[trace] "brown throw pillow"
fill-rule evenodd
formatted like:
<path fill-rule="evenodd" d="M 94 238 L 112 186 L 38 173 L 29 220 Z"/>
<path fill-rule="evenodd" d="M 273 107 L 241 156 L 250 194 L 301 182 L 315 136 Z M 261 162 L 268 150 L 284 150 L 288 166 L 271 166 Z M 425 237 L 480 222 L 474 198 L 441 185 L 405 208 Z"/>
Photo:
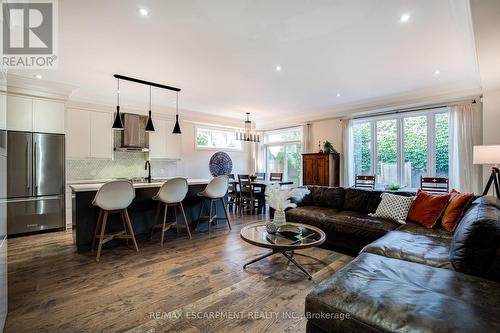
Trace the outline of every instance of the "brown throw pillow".
<path fill-rule="evenodd" d="M 435 195 L 424 191 L 418 190 L 417 195 L 412 205 L 407 217 L 407 220 L 411 222 L 417 223 L 427 228 L 432 228 L 437 222 L 441 216 L 447 205 L 450 199 L 450 195 Z"/>
<path fill-rule="evenodd" d="M 453 189 L 451 192 L 451 196 L 450 201 L 444 212 L 441 222 L 442 227 L 448 231 L 453 232 L 458 224 L 458 223 L 463 215 L 465 209 L 469 203 L 474 197 L 474 193 L 461 193 Z"/>

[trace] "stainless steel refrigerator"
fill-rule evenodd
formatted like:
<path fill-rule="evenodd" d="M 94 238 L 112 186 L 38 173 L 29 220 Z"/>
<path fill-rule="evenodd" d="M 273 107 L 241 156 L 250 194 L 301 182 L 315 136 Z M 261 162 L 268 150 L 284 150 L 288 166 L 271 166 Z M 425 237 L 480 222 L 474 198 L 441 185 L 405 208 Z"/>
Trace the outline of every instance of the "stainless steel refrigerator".
<path fill-rule="evenodd" d="M 7 172 L 8 176 L 7 185 L 7 235 L 11 235 L 51 229 L 61 229 L 65 227 L 65 136 L 60 134 L 35 133 L 14 131 L 7 131 Z"/>

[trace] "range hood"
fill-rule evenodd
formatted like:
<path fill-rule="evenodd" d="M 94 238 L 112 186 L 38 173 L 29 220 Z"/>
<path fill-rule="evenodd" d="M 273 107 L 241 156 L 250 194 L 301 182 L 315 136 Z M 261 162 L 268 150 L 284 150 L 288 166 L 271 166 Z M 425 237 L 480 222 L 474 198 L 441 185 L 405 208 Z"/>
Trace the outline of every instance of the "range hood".
<path fill-rule="evenodd" d="M 114 131 L 114 151 L 141 152 L 149 152 L 149 140 L 148 133 L 144 131 L 147 120 L 147 116 L 137 115 L 139 114 L 123 113 L 121 114 L 124 130 Z"/>

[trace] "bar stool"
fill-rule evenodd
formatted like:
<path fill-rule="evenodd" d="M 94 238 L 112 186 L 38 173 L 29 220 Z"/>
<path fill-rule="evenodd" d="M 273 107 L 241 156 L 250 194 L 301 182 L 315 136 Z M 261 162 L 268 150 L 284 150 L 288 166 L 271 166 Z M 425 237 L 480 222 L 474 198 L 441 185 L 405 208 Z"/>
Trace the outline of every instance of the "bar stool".
<path fill-rule="evenodd" d="M 100 208 L 100 211 L 92 242 L 92 252 L 94 251 L 95 241 L 99 239 L 96 261 L 99 262 L 102 246 L 104 244 L 116 238 L 127 239 L 132 239 L 133 244 L 137 252 L 139 251 L 130 219 L 128 213 L 127 208 L 132 202 L 135 197 L 135 191 L 131 182 L 123 180 L 106 182 L 97 192 L 92 204 Z M 124 230 L 118 232 L 106 234 L 105 233 L 108 216 L 108 214 L 119 213 L 123 222 Z"/>
<path fill-rule="evenodd" d="M 204 191 L 198 193 L 198 196 L 202 197 L 202 201 L 200 207 L 198 218 L 198 225 L 201 220 L 208 220 L 208 230 L 209 236 L 211 231 L 211 222 L 218 220 L 226 220 L 229 230 L 231 230 L 231 226 L 224 199 L 228 189 L 228 176 L 224 175 L 213 178 L 206 187 Z M 217 216 L 216 207 L 215 208 L 215 213 L 216 214 L 212 215 L 214 204 L 220 201 L 224 210 L 225 217 L 221 217 Z M 205 200 L 210 200 L 209 216 L 202 216 L 202 211 L 205 205 Z"/>
<path fill-rule="evenodd" d="M 161 247 L 164 247 L 164 233 L 172 227 L 175 226 L 178 228 L 186 228 L 190 240 L 192 238 L 182 202 L 185 198 L 188 191 L 188 184 L 186 178 L 174 178 L 165 182 L 161 187 L 158 192 L 153 198 L 153 200 L 159 200 L 155 218 L 155 223 L 152 228 L 151 233 L 151 240 L 152 240 L 155 229 L 161 229 Z M 173 207 L 175 215 L 175 221 L 167 223 L 167 215 L 168 207 Z M 177 214 L 176 207 L 179 207 L 184 219 L 184 225 L 177 225 Z M 164 205 L 163 223 L 159 224 L 156 224 L 162 207 Z"/>

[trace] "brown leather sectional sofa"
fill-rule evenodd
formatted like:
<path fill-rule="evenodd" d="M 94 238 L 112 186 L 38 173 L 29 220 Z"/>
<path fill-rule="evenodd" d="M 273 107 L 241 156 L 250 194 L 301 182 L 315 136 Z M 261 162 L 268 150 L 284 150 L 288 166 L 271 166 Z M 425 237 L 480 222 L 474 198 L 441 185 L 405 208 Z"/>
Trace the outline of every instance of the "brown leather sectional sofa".
<path fill-rule="evenodd" d="M 322 228 L 327 235 L 326 247 L 351 253 L 359 251 L 359 255 L 340 271 L 321 283 L 306 297 L 305 312 L 308 319 L 307 332 L 500 332 L 500 201 L 493 197 L 486 196 L 475 199 L 466 211 L 454 233 L 450 233 L 442 229 L 427 229 L 415 224 L 400 225 L 390 221 L 369 217 L 367 213 L 376 211 L 382 192 L 356 189 L 310 187 L 311 193 L 305 197 L 296 199 L 298 207 L 287 211 L 287 220 L 310 224 Z M 402 195 L 413 195 L 407 192 L 396 192 Z"/>

